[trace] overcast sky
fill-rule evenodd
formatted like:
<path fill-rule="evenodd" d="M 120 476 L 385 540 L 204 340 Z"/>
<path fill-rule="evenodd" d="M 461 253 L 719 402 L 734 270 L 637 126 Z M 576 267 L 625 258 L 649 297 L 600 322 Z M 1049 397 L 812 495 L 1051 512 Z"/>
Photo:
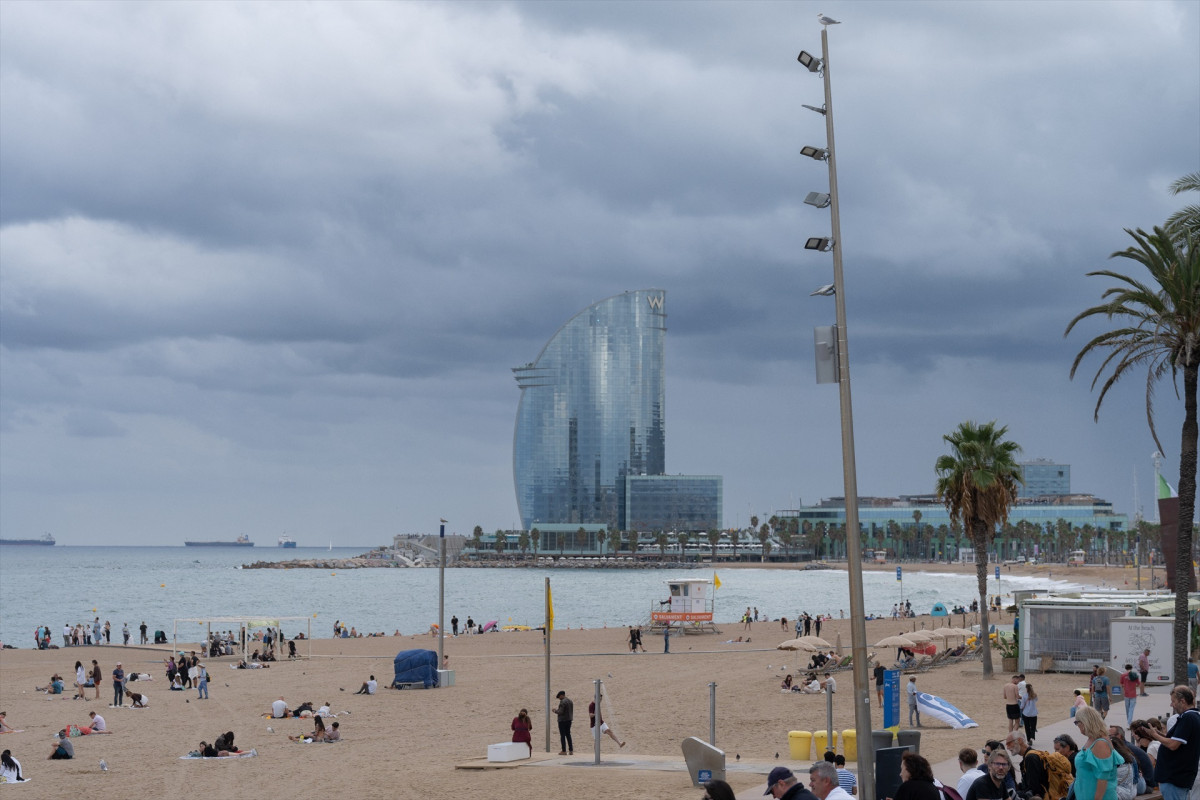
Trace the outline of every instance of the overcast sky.
<path fill-rule="evenodd" d="M 1136 473 L 1145 514 L 1153 518 L 1152 451 L 1140 374 L 1112 392 L 1095 424 L 1091 374 L 1068 380 L 1071 360 L 1100 322 L 1062 338 L 1067 322 L 1111 285 L 1088 270 L 1135 267 L 1106 258 L 1131 243 L 1122 228 L 1151 227 L 1193 198 L 1170 196 L 1169 182 L 1200 167 L 1200 8 L 1196 2 L 386 3 L 5 3 L 0 4 L 0 533 L 7 538 L 54 534 L 61 544 L 169 544 L 247 534 L 264 546 L 286 531 L 302 544 L 372 544 L 409 532 L 517 527 L 511 442 L 519 392 L 509 368 L 533 360 L 558 327 L 586 305 L 629 289 L 667 290 L 667 472 L 724 475 L 726 525 L 843 493 L 837 387 L 814 384 L 812 327 L 834 323 L 834 300 L 808 293 L 833 279 L 831 255 L 802 251 L 804 237 L 829 234 L 829 213 L 802 204 L 806 192 L 828 188 L 826 166 L 798 155 L 802 144 L 825 145 L 819 80 L 795 62 L 801 48 L 820 54 L 819 11 L 841 20 L 830 39 L 859 494 L 931 493 L 943 435 L 965 419 L 1001 421 L 1027 456 L 1071 464 L 1074 490 L 1095 493 L 1131 514 Z M 1156 395 L 1168 480 L 1177 478 L 1182 405 L 1168 383 Z"/>

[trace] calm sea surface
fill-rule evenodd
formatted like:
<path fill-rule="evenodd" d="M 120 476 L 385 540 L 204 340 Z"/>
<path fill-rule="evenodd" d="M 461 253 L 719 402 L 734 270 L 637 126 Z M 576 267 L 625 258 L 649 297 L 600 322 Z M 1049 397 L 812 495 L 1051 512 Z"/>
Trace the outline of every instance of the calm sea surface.
<path fill-rule="evenodd" d="M 170 638 L 175 618 L 216 616 L 301 617 L 311 620 L 313 637 L 330 637 L 335 619 L 365 632 L 420 633 L 438 620 L 438 569 L 278 570 L 242 570 L 239 565 L 253 561 L 356 556 L 361 548 L 299 548 L 73 547 L 0 547 L 0 641 L 23 648 L 32 646 L 33 631 L 40 623 L 50 626 L 58 644 L 63 623 L 89 622 L 96 615 L 112 624 L 114 644 L 120 641 L 120 626 L 128 621 L 136 643 L 138 624 L 146 620 L 150 631 L 164 630 Z M 712 577 L 712 568 L 687 570 L 571 569 L 447 569 L 445 575 L 445 615 L 487 623 L 540 625 L 544 616 L 544 578 L 551 580 L 557 627 L 612 627 L 647 622 L 653 602 L 666 596 L 663 580 L 672 577 Z M 765 615 L 795 617 L 799 611 L 837 615 L 850 605 L 845 571 L 793 571 L 716 568 L 723 586 L 716 593 L 716 619 L 731 622 L 749 605 Z M 915 566 L 904 568 L 903 596 L 925 614 L 934 602 L 967 603 L 975 596 L 975 576 L 920 573 Z M 887 614 L 902 595 L 893 571 L 864 573 L 865 607 L 868 613 Z M 1000 589 L 1067 586 L 1062 582 L 1004 577 Z M 308 629 L 307 622 L 284 623 L 285 636 Z M 204 631 L 194 623 L 188 623 L 195 641 Z M 181 624 L 180 639 L 189 628 Z"/>

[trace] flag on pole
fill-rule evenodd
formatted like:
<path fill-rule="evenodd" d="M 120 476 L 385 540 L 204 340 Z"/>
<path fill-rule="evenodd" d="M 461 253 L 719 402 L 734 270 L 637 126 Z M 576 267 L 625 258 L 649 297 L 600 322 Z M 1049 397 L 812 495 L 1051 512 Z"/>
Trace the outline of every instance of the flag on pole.
<path fill-rule="evenodd" d="M 714 576 L 713 580 L 714 586 L 714 590 L 720 588 L 722 584 L 717 574 L 714 570 Z"/>
<path fill-rule="evenodd" d="M 546 592 L 547 620 L 547 630 L 552 632 L 554 624 L 554 613 L 552 599 L 552 595 L 549 583 L 547 581 Z"/>
<path fill-rule="evenodd" d="M 1158 498 L 1161 499 L 1176 497 L 1177 493 L 1172 489 L 1163 476 L 1159 473 L 1158 478 Z"/>

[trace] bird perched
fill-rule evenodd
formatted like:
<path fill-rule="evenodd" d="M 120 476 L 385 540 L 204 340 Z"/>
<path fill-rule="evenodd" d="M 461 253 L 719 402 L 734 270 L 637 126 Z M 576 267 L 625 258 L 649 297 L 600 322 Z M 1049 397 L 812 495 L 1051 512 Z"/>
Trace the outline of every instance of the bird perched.
<path fill-rule="evenodd" d="M 822 13 L 818 13 L 818 18 L 819 22 L 824 26 L 832 25 L 836 24 L 840 24 L 840 21 L 831 18 L 827 16 Z"/>
<path fill-rule="evenodd" d="M 831 296 L 835 294 L 835 284 L 828 284 L 822 286 L 810 293 L 810 296 Z"/>
<path fill-rule="evenodd" d="M 101 759 L 99 762 L 100 769 L 103 771 L 108 771 L 108 766 L 105 760 Z"/>

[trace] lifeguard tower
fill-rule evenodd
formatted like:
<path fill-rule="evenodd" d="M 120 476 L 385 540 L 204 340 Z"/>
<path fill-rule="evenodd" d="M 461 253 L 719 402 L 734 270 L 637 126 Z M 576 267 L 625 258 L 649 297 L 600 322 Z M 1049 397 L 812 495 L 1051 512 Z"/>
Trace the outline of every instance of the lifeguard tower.
<path fill-rule="evenodd" d="M 652 603 L 650 631 L 662 631 L 665 626 L 682 633 L 720 633 L 713 622 L 714 602 L 714 593 L 711 579 L 683 578 L 665 580 L 668 591 L 666 599 Z"/>

